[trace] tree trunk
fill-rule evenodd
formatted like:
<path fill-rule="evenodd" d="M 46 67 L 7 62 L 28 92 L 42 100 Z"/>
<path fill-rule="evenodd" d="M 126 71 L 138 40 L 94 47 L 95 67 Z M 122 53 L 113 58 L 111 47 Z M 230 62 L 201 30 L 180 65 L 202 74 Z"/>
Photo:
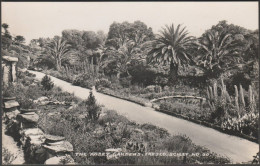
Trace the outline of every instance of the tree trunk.
<path fill-rule="evenodd" d="M 171 85 L 175 85 L 177 81 L 178 75 L 178 64 L 171 63 L 170 65 L 169 80 L 169 84 Z"/>
<path fill-rule="evenodd" d="M 60 68 L 58 58 L 56 61 L 56 67 L 57 71 L 60 71 Z"/>

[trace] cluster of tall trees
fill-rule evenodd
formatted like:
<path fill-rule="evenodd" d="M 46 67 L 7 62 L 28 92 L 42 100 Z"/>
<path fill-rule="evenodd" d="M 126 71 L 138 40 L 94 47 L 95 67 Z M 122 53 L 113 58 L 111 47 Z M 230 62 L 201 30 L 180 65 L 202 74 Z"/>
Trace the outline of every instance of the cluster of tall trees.
<path fill-rule="evenodd" d="M 3 32 L 2 30 L 1 37 L 1 52 L 4 52 L 4 55 L 15 56 L 19 58 L 18 65 L 20 68 L 28 67 L 29 63 L 30 56 L 32 56 L 30 51 L 30 47 L 26 45 L 25 44 L 25 39 L 23 36 L 19 35 L 12 35 L 9 31 L 9 25 L 5 23 L 3 23 L 2 26 Z"/>
<path fill-rule="evenodd" d="M 235 69 L 238 70 L 253 68 L 252 66 L 258 66 L 259 30 L 252 31 L 236 25 L 229 24 L 225 21 L 221 21 L 207 30 L 198 38 L 191 36 L 186 28 L 180 25 L 174 26 L 173 24 L 162 28 L 159 34 L 154 34 L 151 28 L 140 21 L 136 21 L 132 23 L 127 22 L 119 23 L 115 22 L 110 25 L 108 35 L 101 31 L 96 32 L 90 31 L 68 30 L 62 31 L 62 36 L 56 36 L 52 39 L 46 38 L 32 39 L 29 45 L 32 52 L 41 52 L 36 60 L 50 67 L 55 66 L 57 70 L 61 70 L 62 66 L 76 64 L 81 62 L 85 62 L 94 65 L 98 73 L 108 74 L 109 75 L 113 74 L 120 78 L 122 74 L 128 76 L 132 74 L 128 70 L 136 65 L 152 66 L 157 65 L 164 66 L 168 66 L 169 70 L 169 82 L 173 83 L 177 80 L 179 73 L 179 69 L 189 66 L 194 66 L 203 71 L 204 75 L 210 78 L 216 78 L 227 71 Z M 2 25 L 5 31 L 2 35 L 2 43 L 5 48 L 9 46 L 11 38 L 7 24 Z M 25 39 L 21 36 L 17 36 L 11 41 L 22 44 Z"/>

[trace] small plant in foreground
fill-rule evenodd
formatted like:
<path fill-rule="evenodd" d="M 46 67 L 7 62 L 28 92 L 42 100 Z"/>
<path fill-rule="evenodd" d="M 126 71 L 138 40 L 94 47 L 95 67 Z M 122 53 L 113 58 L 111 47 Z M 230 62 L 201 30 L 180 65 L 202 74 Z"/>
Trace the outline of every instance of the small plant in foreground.
<path fill-rule="evenodd" d="M 49 91 L 50 90 L 54 87 L 54 83 L 52 82 L 50 77 L 46 75 L 42 78 L 41 84 L 45 90 Z"/>
<path fill-rule="evenodd" d="M 90 94 L 87 100 L 86 99 L 86 103 L 89 119 L 90 119 L 94 121 L 97 121 L 100 115 L 101 109 L 101 108 L 96 102 L 96 100 L 92 92 L 90 92 Z"/>

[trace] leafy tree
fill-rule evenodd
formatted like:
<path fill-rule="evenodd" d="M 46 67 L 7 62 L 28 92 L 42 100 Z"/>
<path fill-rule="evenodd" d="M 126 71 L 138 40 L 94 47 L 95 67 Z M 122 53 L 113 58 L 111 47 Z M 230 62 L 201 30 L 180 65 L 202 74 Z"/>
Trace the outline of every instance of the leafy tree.
<path fill-rule="evenodd" d="M 78 30 L 73 29 L 71 30 L 63 30 L 62 33 L 62 38 L 68 42 L 69 45 L 70 43 L 71 47 L 71 48 L 76 49 L 78 49 L 78 45 L 79 46 L 83 45 L 84 40 L 82 38 L 83 32 Z"/>
<path fill-rule="evenodd" d="M 18 44 L 22 44 L 25 43 L 25 38 L 23 36 L 19 35 L 15 37 L 14 41 L 18 43 Z"/>
<path fill-rule="evenodd" d="M 129 40 L 133 40 L 143 38 L 142 40 L 145 42 L 146 41 L 148 41 L 154 38 L 154 35 L 151 28 L 147 28 L 147 25 L 140 21 L 135 21 L 134 23 L 130 23 L 126 22 L 120 23 L 115 22 L 112 24 L 110 26 L 106 43 L 107 46 L 112 46 L 116 49 L 117 49 Z"/>
<path fill-rule="evenodd" d="M 39 38 L 38 41 L 40 47 L 42 48 L 46 48 L 47 44 L 52 40 L 49 38 Z"/>
<path fill-rule="evenodd" d="M 4 23 L 2 25 L 3 29 L 4 27 L 5 32 L 1 34 L 1 38 L 2 38 L 1 42 L 3 49 L 7 49 L 11 46 L 12 42 L 12 37 L 9 32 L 8 30 L 9 26 L 8 24 Z"/>
<path fill-rule="evenodd" d="M 96 50 L 99 46 L 99 45 L 103 43 L 106 37 L 106 36 L 103 31 L 99 31 L 96 33 L 92 31 L 88 31 L 68 30 L 64 30 L 62 33 L 62 38 L 66 40 L 71 46 L 71 51 L 74 52 L 75 55 L 77 55 L 77 61 L 82 62 L 84 61 L 88 63 L 95 63 L 97 59 L 96 54 Z"/>
<path fill-rule="evenodd" d="M 47 44 L 47 48 L 49 55 L 52 55 L 50 56 L 54 57 L 56 64 L 56 68 L 59 72 L 61 68 L 61 61 L 64 57 L 69 51 L 69 46 L 70 46 L 66 41 L 59 37 L 54 37 L 51 42 Z"/>
<path fill-rule="evenodd" d="M 258 63 L 259 55 L 258 53 L 259 49 L 259 30 L 255 30 L 255 31 L 249 33 L 245 35 L 244 36 L 247 42 L 246 44 L 246 48 L 243 56 L 245 62 L 246 61 L 251 61 L 249 60 L 257 61 Z"/>
<path fill-rule="evenodd" d="M 226 20 L 222 20 L 221 22 L 220 20 L 218 24 L 212 26 L 211 29 L 207 30 L 206 31 L 202 36 L 205 36 L 206 35 L 208 31 L 215 31 L 222 32 L 224 31 L 229 33 L 234 39 L 236 35 L 238 36 L 248 34 L 249 32 L 250 31 L 242 27 L 232 24 L 228 24 Z"/>
<path fill-rule="evenodd" d="M 83 43 L 85 48 L 90 49 L 96 49 L 101 42 L 96 33 L 92 31 L 83 31 L 82 40 L 83 38 L 84 43 Z"/>
<path fill-rule="evenodd" d="M 189 54 L 188 49 L 191 47 L 195 40 L 193 37 L 189 36 L 188 37 L 188 33 L 185 28 L 181 28 L 181 24 L 180 26 L 179 24 L 175 30 L 173 23 L 171 26 L 166 26 L 154 40 L 150 45 L 148 48 L 149 52 L 148 53 L 148 58 L 147 56 L 148 63 L 170 64 L 169 81 L 170 83 L 174 83 L 177 79 L 179 66 L 183 66 L 191 62 L 191 57 Z"/>
<path fill-rule="evenodd" d="M 44 68 L 49 68 L 47 69 L 55 68 L 55 60 L 53 56 L 46 54 L 42 53 L 44 54 L 39 55 L 39 56 L 32 60 L 32 62 L 31 62 L 33 66 Z"/>

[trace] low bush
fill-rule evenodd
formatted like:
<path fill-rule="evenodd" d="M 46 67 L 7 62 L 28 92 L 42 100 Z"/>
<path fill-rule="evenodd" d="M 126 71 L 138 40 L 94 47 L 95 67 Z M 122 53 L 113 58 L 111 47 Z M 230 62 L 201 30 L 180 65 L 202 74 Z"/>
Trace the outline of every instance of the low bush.
<path fill-rule="evenodd" d="M 53 80 L 52 82 L 51 79 L 49 76 L 46 75 L 42 78 L 41 83 L 41 84 L 45 90 L 50 91 L 54 86 Z"/>
<path fill-rule="evenodd" d="M 60 89 L 62 88 L 56 87 L 54 87 L 51 91 L 47 91 L 45 94 L 45 95 L 54 100 L 62 101 L 69 102 L 67 103 L 72 102 L 77 103 L 79 99 L 74 96 L 74 94 L 71 94 L 67 92 L 64 92 Z"/>
<path fill-rule="evenodd" d="M 155 84 L 159 85 L 163 87 L 167 85 L 168 81 L 168 78 L 167 77 L 159 76 L 161 75 L 157 76 L 156 75 L 155 82 L 154 80 Z"/>
<path fill-rule="evenodd" d="M 94 87 L 93 77 L 89 74 L 82 74 L 78 75 L 75 79 L 72 84 L 74 85 L 83 87 L 88 88 L 92 88 L 93 85 Z"/>
<path fill-rule="evenodd" d="M 111 88 L 112 86 L 111 82 L 107 79 L 103 78 L 99 79 L 98 78 L 95 82 L 96 89 L 105 88 Z"/>
<path fill-rule="evenodd" d="M 206 103 L 203 104 L 201 109 L 198 101 L 193 101 L 194 102 L 193 104 L 192 101 L 187 101 L 187 102 L 191 102 L 191 103 L 178 102 L 178 99 L 172 99 L 176 101 L 171 101 L 161 102 L 160 105 L 159 109 L 162 110 L 171 112 L 189 117 L 190 118 L 198 120 L 204 120 L 209 121 L 211 113 L 209 108 L 208 108 Z"/>
<path fill-rule="evenodd" d="M 124 87 L 122 88 L 129 88 L 129 87 L 131 84 L 131 77 L 125 77 L 118 79 L 120 80 L 120 84 Z"/>
<path fill-rule="evenodd" d="M 155 85 L 150 85 L 146 87 L 145 90 L 146 93 L 151 93 L 155 92 Z"/>
<path fill-rule="evenodd" d="M 8 88 L 4 89 L 3 94 L 3 96 L 8 97 L 16 97 L 16 99 L 20 105 L 21 108 L 26 108 L 24 109 L 31 108 L 35 108 L 35 106 L 32 100 L 34 100 L 41 96 L 42 96 L 43 93 L 38 86 L 29 86 L 25 87 L 23 84 L 19 83 L 15 84 L 17 85 L 13 85 L 11 84 Z"/>
<path fill-rule="evenodd" d="M 157 93 L 161 93 L 162 91 L 162 90 L 161 86 L 157 85 L 154 87 L 154 91 Z"/>

